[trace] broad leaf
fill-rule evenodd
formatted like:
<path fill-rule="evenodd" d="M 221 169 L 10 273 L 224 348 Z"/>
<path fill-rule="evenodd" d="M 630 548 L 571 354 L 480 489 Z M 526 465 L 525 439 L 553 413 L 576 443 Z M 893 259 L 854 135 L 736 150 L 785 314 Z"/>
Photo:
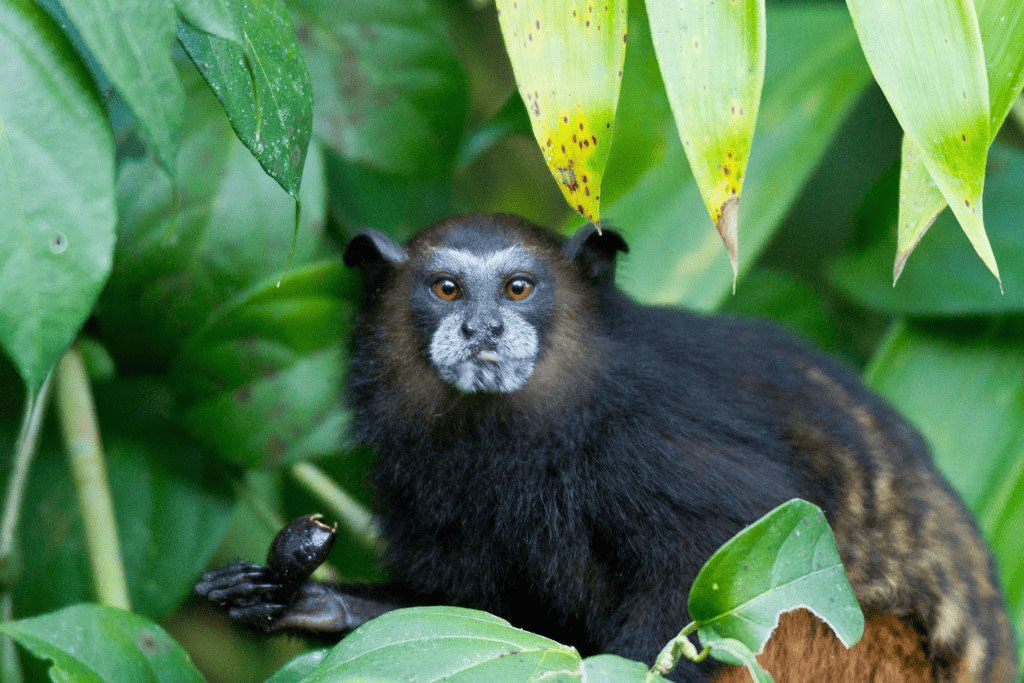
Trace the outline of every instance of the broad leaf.
<path fill-rule="evenodd" d="M 884 177 L 864 200 L 860 219 L 863 231 L 871 236 L 861 248 L 838 259 L 831 269 L 832 279 L 845 295 L 870 308 L 887 313 L 939 317 L 987 314 L 1013 314 L 1024 312 L 1024 234 L 1021 230 L 1021 218 L 1024 214 L 1024 155 L 1015 147 L 998 142 L 991 147 L 985 191 L 986 220 L 989 237 L 1004 263 L 1005 295 L 992 286 L 991 275 L 968 248 L 968 243 L 947 211 L 936 220 L 937 229 L 931 230 L 916 250 L 914 259 L 908 264 L 898 287 L 894 288 L 888 275 L 893 246 L 891 237 L 897 218 L 897 179 L 894 174 Z"/>
<path fill-rule="evenodd" d="M 734 0 L 730 2 L 680 2 L 676 0 L 647 0 L 647 6 L 655 48 L 678 131 L 694 177 L 712 220 L 726 246 L 735 277 L 738 270 L 738 225 L 740 196 L 753 136 L 765 73 L 765 0 Z"/>
<path fill-rule="evenodd" d="M 523 680 L 536 677 L 566 680 L 583 680 L 583 663 L 576 650 L 546 638 L 512 627 L 507 621 L 480 611 L 454 607 L 419 607 L 390 612 L 362 626 L 335 646 L 321 664 L 304 680 L 310 682 L 362 679 L 431 681 L 453 678 L 464 680 Z"/>
<path fill-rule="evenodd" d="M 245 38 L 242 30 L 240 12 L 239 0 L 174 0 L 174 4 L 181 18 L 195 28 L 207 33 L 230 41 L 241 47 L 245 46 Z"/>
<path fill-rule="evenodd" d="M 569 205 L 589 221 L 600 221 L 601 182 L 611 147 L 612 132 L 627 42 L 627 0 L 575 4 L 542 0 L 496 0 L 503 37 L 516 77 L 518 88 L 530 114 L 534 135 L 550 170 Z"/>
<path fill-rule="evenodd" d="M 584 678 L 589 683 L 610 683 L 628 682 L 644 683 L 663 682 L 667 680 L 651 672 L 645 664 L 614 655 L 604 654 L 589 657 L 583 660 Z"/>
<path fill-rule="evenodd" d="M 339 394 L 344 366 L 341 348 L 356 314 L 358 277 L 336 261 L 306 267 L 288 275 L 278 287 L 274 278 L 220 309 L 203 330 L 189 338 L 176 364 L 176 373 L 187 405 L 183 417 L 191 432 L 214 449 L 221 457 L 246 466 L 270 466 L 321 455 L 337 454 L 352 447 L 348 410 L 342 407 Z"/>
<path fill-rule="evenodd" d="M 935 463 L 973 511 L 993 551 L 1014 622 L 1019 626 L 1024 623 L 1024 546 L 1021 542 L 1021 521 L 1024 517 L 1024 335 L 1018 324 L 988 325 L 980 329 L 932 329 L 916 326 L 898 326 L 881 346 L 866 375 L 868 383 L 896 406 L 927 437 Z"/>
<path fill-rule="evenodd" d="M 464 129 L 468 102 L 466 78 L 446 31 L 448 27 L 432 0 L 409 0 L 399 3 L 381 3 L 374 0 L 348 0 L 342 4 L 330 0 L 289 0 L 300 44 L 311 75 L 316 106 L 313 129 L 318 140 L 351 161 L 359 161 L 379 170 L 419 179 L 435 179 L 449 172 Z"/>
<path fill-rule="evenodd" d="M 867 60 L 905 133 L 904 150 L 912 146 L 956 216 L 979 256 L 998 279 L 999 271 L 984 229 L 982 203 L 986 154 L 989 143 L 989 96 L 982 43 L 972 0 L 915 0 L 895 3 L 888 0 L 847 0 Z M 922 197 L 919 183 L 907 178 L 904 200 L 916 204 Z"/>
<path fill-rule="evenodd" d="M 177 168 L 176 160 L 185 104 L 185 97 L 171 54 L 177 22 L 173 7 L 165 0 L 125 0 L 115 3 L 105 0 L 59 0 L 88 47 L 136 116 L 148 146 L 168 172 L 175 175 Z"/>
<path fill-rule="evenodd" d="M 1024 87 L 1024 50 L 1020 49 L 1024 42 L 1024 5 L 1016 0 L 974 0 L 986 60 L 990 105 L 989 130 L 991 139 L 995 138 L 1011 108 L 1012 103 Z M 914 143 L 904 142 L 901 170 L 901 197 L 897 250 L 892 279 L 899 278 L 909 257 L 947 202 L 931 178 Z M 991 212 L 988 220 L 991 226 Z"/>
<path fill-rule="evenodd" d="M 690 590 L 689 609 L 702 643 L 714 647 L 722 640 L 734 639 L 753 652 L 759 652 L 770 637 L 781 613 L 800 607 L 809 609 L 829 624 L 846 647 L 851 647 L 863 634 L 864 619 L 842 565 L 832 532 L 819 508 L 804 500 L 794 499 L 778 507 L 736 535 L 716 552 L 700 570 Z"/>
<path fill-rule="evenodd" d="M 246 0 L 246 10 L 240 12 L 243 48 L 198 26 L 182 23 L 179 30 L 180 41 L 221 102 L 238 137 L 253 154 L 266 172 L 297 200 L 312 127 L 312 109 L 310 77 L 298 47 L 290 17 L 281 0 Z"/>
<path fill-rule="evenodd" d="M 121 217 L 114 269 L 97 311 L 100 324 L 113 355 L 121 362 L 138 362 L 139 357 L 158 367 L 169 361 L 185 337 L 200 328 L 216 307 L 262 279 L 282 274 L 293 234 L 294 201 L 268 178 L 252 155 L 236 138 L 211 93 L 197 75 L 186 78 L 191 105 L 180 160 L 191 171 L 174 186 L 151 160 L 129 160 L 122 166 L 118 182 Z M 319 153 L 311 152 L 301 193 L 303 208 L 294 263 L 304 264 L 325 247 L 322 240 L 324 201 L 323 169 Z"/>
<path fill-rule="evenodd" d="M 30 388 L 35 390 L 86 319 L 111 268 L 115 224 L 113 144 L 104 112 L 90 82 L 89 76 L 55 23 L 34 4 L 25 0 L 14 0 L 0 5 L 0 83 L 4 84 L 0 104 L 0 293 L 0 346 L 9 355 Z"/>
<path fill-rule="evenodd" d="M 303 653 L 293 658 L 273 675 L 265 683 L 299 683 L 309 675 L 323 661 L 329 650 L 325 648 Z"/>
<path fill-rule="evenodd" d="M 137 613 L 153 618 L 164 618 L 190 593 L 196 577 L 210 559 L 228 525 L 234 506 L 226 486 L 194 443 L 171 424 L 178 409 L 167 390 L 154 382 L 116 380 L 96 385 L 97 410 L 101 420 L 109 478 L 132 605 Z M 30 475 L 23 521 L 18 531 L 24 569 L 14 591 L 16 614 L 35 614 L 75 602 L 94 599 L 81 516 L 74 503 L 75 493 L 63 447 L 51 433 L 45 436 Z M 0 439 L 0 452 L 8 452 L 7 439 Z"/>
<path fill-rule="evenodd" d="M 110 681 L 201 682 L 203 678 L 190 661 L 186 652 L 159 626 L 140 616 L 115 608 L 89 604 L 78 604 L 46 615 L 0 624 L 0 631 L 9 635 L 36 657 L 52 661 L 50 676 L 55 681 L 97 682 Z"/>
<path fill-rule="evenodd" d="M 757 137 L 754 141 L 748 173 L 749 184 L 741 211 L 746 245 L 739 264 L 741 273 L 753 262 L 805 182 L 841 122 L 871 75 L 861 55 L 847 13 L 837 8 L 779 6 L 768 13 L 768 68 Z M 647 303 L 682 304 L 705 311 L 713 308 L 731 291 L 732 270 L 721 256 L 720 240 L 714 232 L 695 229 L 680 231 L 681 225 L 700 224 L 707 212 L 687 166 L 680 142 L 673 138 L 664 160 L 620 199 L 605 209 L 610 222 L 626 236 L 632 251 L 621 263 L 619 281 L 634 298 Z M 828 42 L 815 39 L 828 34 Z"/>

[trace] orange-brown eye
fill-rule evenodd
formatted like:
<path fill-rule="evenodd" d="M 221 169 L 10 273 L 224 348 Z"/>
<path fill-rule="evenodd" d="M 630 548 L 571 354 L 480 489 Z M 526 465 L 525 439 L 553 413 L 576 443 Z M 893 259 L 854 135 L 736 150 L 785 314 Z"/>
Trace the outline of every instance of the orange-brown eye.
<path fill-rule="evenodd" d="M 458 284 L 449 278 L 441 278 L 434 282 L 432 287 L 435 294 L 444 301 L 453 301 L 460 296 L 461 290 Z"/>
<path fill-rule="evenodd" d="M 521 301 L 529 296 L 533 289 L 533 284 L 527 280 L 522 278 L 517 278 L 510 281 L 505 288 L 505 293 L 508 298 L 514 301 Z"/>

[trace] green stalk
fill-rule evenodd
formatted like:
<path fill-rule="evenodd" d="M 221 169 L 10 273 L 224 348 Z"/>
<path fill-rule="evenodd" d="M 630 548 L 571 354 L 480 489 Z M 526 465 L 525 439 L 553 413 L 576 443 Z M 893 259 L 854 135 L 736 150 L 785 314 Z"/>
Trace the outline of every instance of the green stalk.
<path fill-rule="evenodd" d="M 379 532 L 370 512 L 341 488 L 320 469 L 308 462 L 298 462 L 288 469 L 294 479 L 327 506 L 331 513 L 337 516 L 342 524 L 362 542 L 369 547 L 377 547 L 380 541 Z"/>
<path fill-rule="evenodd" d="M 102 604 L 129 610 L 130 606 L 124 568 L 120 552 L 114 511 L 93 400 L 82 356 L 76 348 L 71 347 L 58 363 L 56 374 L 56 393 L 58 410 L 67 453 L 83 519 L 95 591 Z"/>
<path fill-rule="evenodd" d="M 3 512 L 0 522 L 0 577 L 2 584 L 0 595 L 0 622 L 13 621 L 13 600 L 10 589 L 14 582 L 17 571 L 15 567 L 19 564 L 16 549 L 16 532 L 21 510 L 31 462 L 34 456 L 45 411 L 52 375 L 48 375 L 36 394 L 29 393 L 26 399 L 24 414 L 16 444 Z M 15 683 L 22 681 L 22 673 L 15 645 L 9 637 L 1 636 L 0 641 L 0 680 Z"/>

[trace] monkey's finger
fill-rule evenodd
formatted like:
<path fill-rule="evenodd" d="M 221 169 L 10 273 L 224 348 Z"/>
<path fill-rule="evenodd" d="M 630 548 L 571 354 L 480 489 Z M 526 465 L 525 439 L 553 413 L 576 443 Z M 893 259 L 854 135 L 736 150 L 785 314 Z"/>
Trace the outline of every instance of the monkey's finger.
<path fill-rule="evenodd" d="M 272 583 L 254 583 L 246 581 L 233 585 L 209 591 L 205 596 L 213 601 L 224 602 L 234 601 L 239 598 L 243 598 L 269 592 L 280 590 L 280 585 Z"/>
<path fill-rule="evenodd" d="M 266 568 L 260 565 L 244 563 L 236 563 L 220 569 L 204 573 L 194 589 L 199 594 L 205 596 L 211 591 L 226 588 L 240 583 L 262 581 L 266 579 Z"/>
<path fill-rule="evenodd" d="M 243 607 L 233 607 L 228 610 L 228 616 L 234 620 L 269 630 L 272 620 L 284 611 L 285 605 L 274 603 L 258 603 Z"/>

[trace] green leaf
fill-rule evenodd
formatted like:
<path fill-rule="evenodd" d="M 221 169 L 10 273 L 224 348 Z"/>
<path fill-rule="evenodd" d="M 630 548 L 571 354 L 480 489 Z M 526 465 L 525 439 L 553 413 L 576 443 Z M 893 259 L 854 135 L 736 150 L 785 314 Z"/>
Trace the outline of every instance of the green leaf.
<path fill-rule="evenodd" d="M 311 75 L 316 106 L 313 129 L 318 140 L 351 161 L 360 161 L 378 170 L 418 179 L 435 179 L 449 173 L 465 126 L 468 103 L 467 80 L 448 36 L 446 23 L 432 0 L 409 0 L 399 3 L 381 3 L 374 0 L 289 0 L 302 50 Z"/>
<path fill-rule="evenodd" d="M 989 143 L 989 97 L 982 43 L 972 0 L 918 0 L 896 3 L 886 0 L 846 0 L 870 67 L 905 133 L 904 151 L 912 147 L 954 212 L 979 256 L 998 280 L 999 272 L 984 229 L 982 203 L 986 154 Z M 908 178 L 903 201 L 915 204 L 921 200 L 920 184 Z"/>
<path fill-rule="evenodd" d="M 512 627 L 507 621 L 481 611 L 455 607 L 420 607 L 392 611 L 362 626 L 339 643 L 304 681 L 373 680 L 524 680 L 528 678 L 553 678 L 583 680 L 583 663 L 575 649 L 535 634 Z"/>
<path fill-rule="evenodd" d="M 518 89 L 530 113 L 534 135 L 550 170 L 569 205 L 589 221 L 600 221 L 601 183 L 611 146 L 612 133 L 627 42 L 627 0 L 575 4 L 542 0 L 496 0 L 503 37 L 515 73 Z"/>
<path fill-rule="evenodd" d="M 177 21 L 171 4 L 165 0 L 124 0 L 114 3 L 109 0 L 59 0 L 88 47 L 136 116 L 147 144 L 168 172 L 175 174 L 178 167 L 176 161 L 185 102 L 183 90 L 171 56 Z"/>
<path fill-rule="evenodd" d="M 87 72 L 56 25 L 33 2 L 14 0 L 0 4 L 0 83 L 4 83 L 0 106 L 0 293 L 0 345 L 10 357 L 30 389 L 36 389 L 87 318 L 111 268 L 115 224 L 113 143 L 106 119 Z"/>
<path fill-rule="evenodd" d="M 893 246 L 891 237 L 896 220 L 897 186 L 895 174 L 881 180 L 864 201 L 862 208 L 862 220 L 873 237 L 858 250 L 841 257 L 831 266 L 832 281 L 849 297 L 870 308 L 887 313 L 939 317 L 987 314 L 1014 314 L 1024 312 L 1024 237 L 1020 229 L 1020 220 L 1024 212 L 1024 196 L 1020 193 L 1024 182 L 1024 152 L 998 141 L 991 148 L 984 196 L 989 237 L 999 252 L 1004 265 L 1005 296 L 992 286 L 991 275 L 967 248 L 967 242 L 961 232 L 955 228 L 953 216 L 944 211 L 937 219 L 938 229 L 932 230 L 917 248 L 915 257 L 902 276 L 898 287 L 893 288 L 888 275 Z"/>
<path fill-rule="evenodd" d="M 652 673 L 645 664 L 613 655 L 605 654 L 589 657 L 583 660 L 584 678 L 591 683 L 612 683 L 636 681 L 642 683 L 661 681 L 667 681 L 662 677 Z"/>
<path fill-rule="evenodd" d="M 114 269 L 97 311 L 105 339 L 117 361 L 162 366 L 173 357 L 185 337 L 199 329 L 217 306 L 266 278 L 279 276 L 283 271 L 293 233 L 294 203 L 264 172 L 246 148 L 239 143 L 205 84 L 194 74 L 186 78 L 190 105 L 181 155 L 182 165 L 192 170 L 174 186 L 151 160 L 130 160 L 122 165 L 118 182 L 121 217 Z M 323 250 L 324 188 L 322 159 L 314 148 L 309 156 L 301 194 L 303 210 L 293 263 L 304 264 Z"/>
<path fill-rule="evenodd" d="M 727 249 L 735 277 L 738 272 L 738 234 L 739 202 L 753 136 L 765 73 L 765 0 L 734 0 L 730 2 L 680 2 L 676 0 L 648 0 L 647 6 L 655 48 L 679 135 L 708 212 Z"/>
<path fill-rule="evenodd" d="M 164 618 L 190 593 L 196 577 L 208 562 L 227 527 L 234 505 L 218 472 L 189 439 L 171 424 L 178 410 L 167 389 L 152 381 L 115 380 L 95 385 L 111 490 L 132 604 L 135 612 L 153 618 Z M 74 503 L 75 489 L 69 473 L 65 451 L 52 432 L 45 435 L 30 475 L 19 539 L 24 568 L 13 592 L 17 614 L 34 614 L 94 597 L 80 512 Z M 0 438 L 0 452 L 6 452 L 7 439 Z"/>
<path fill-rule="evenodd" d="M 327 647 L 303 653 L 293 658 L 268 679 L 266 683 L 299 683 L 307 677 L 323 660 L 329 651 Z"/>
<path fill-rule="evenodd" d="M 1018 47 L 1024 43 L 1024 5 L 1016 0 L 974 0 L 986 61 L 990 106 L 989 128 L 990 140 L 995 138 L 1011 108 L 1012 103 L 1024 87 L 1024 51 Z M 910 142 L 905 142 L 902 156 L 901 197 L 897 252 L 893 273 L 894 281 L 899 278 L 909 257 L 947 202 L 931 178 L 916 147 Z"/>
<path fill-rule="evenodd" d="M 297 200 L 312 127 L 312 108 L 310 76 L 301 55 L 289 15 L 281 0 L 246 0 L 246 10 L 241 12 L 241 46 L 183 22 L 179 29 L 179 39 L 193 61 L 221 102 L 238 137 L 252 153 L 266 172 Z"/>
<path fill-rule="evenodd" d="M 929 328 L 913 325 L 897 326 L 879 351 L 865 375 L 868 383 L 896 406 L 928 439 L 934 462 L 972 510 L 994 553 L 1019 639 L 1024 633 L 1024 544 L 1020 543 L 1024 504 L 1024 332 L 1019 325 L 990 323 L 982 328 Z"/>
<path fill-rule="evenodd" d="M 864 619 L 842 565 L 832 532 L 820 508 L 804 500 L 794 499 L 780 506 L 740 532 L 719 549 L 700 570 L 690 590 L 689 605 L 690 614 L 697 624 L 701 642 L 714 648 L 724 639 L 736 639 L 752 652 L 759 652 L 770 637 L 781 613 L 800 607 L 807 608 L 828 623 L 846 647 L 851 647 L 863 634 Z"/>
<path fill-rule="evenodd" d="M 711 647 L 711 656 L 724 662 L 739 666 L 743 666 L 747 669 L 755 683 L 774 683 L 773 677 L 757 662 L 755 654 L 744 643 L 734 639 L 725 638 L 720 640 L 714 641 Z"/>
<path fill-rule="evenodd" d="M 202 677 L 189 660 L 187 653 L 160 627 L 146 619 L 120 609 L 90 604 L 78 604 L 46 615 L 0 624 L 0 631 L 9 635 L 37 658 L 52 660 L 50 675 L 53 681 L 99 682 L 106 681 L 155 681 L 162 682 L 203 681 Z"/>
<path fill-rule="evenodd" d="M 847 14 L 838 8 L 778 6 L 768 13 L 768 65 L 764 95 L 759 117 L 759 133 L 752 146 L 747 189 L 741 211 L 746 245 L 739 263 L 741 273 L 754 261 L 810 174 L 833 135 L 870 78 Z M 619 281 L 630 295 L 644 303 L 681 304 L 706 311 L 716 307 L 731 289 L 732 273 L 721 253 L 719 237 L 711 231 L 680 230 L 681 226 L 698 224 L 707 212 L 687 166 L 680 142 L 674 138 L 664 160 L 619 200 L 606 208 L 606 218 L 629 240 L 630 252 L 619 268 Z M 807 41 L 805 35 L 829 35 L 829 41 Z"/>
<path fill-rule="evenodd" d="M 174 4 L 180 17 L 193 27 L 207 33 L 232 42 L 241 47 L 245 47 L 245 38 L 240 22 L 238 0 L 174 0 Z"/>
<path fill-rule="evenodd" d="M 337 454 L 354 446 L 348 426 L 351 413 L 341 405 L 338 394 L 344 367 L 341 347 L 355 318 L 359 284 L 357 276 L 335 260 L 294 271 L 277 286 L 275 278 L 223 307 L 202 331 L 188 339 L 175 367 L 186 405 L 184 422 L 195 436 L 215 449 L 220 456 L 244 466 L 269 466 L 322 455 Z"/>

